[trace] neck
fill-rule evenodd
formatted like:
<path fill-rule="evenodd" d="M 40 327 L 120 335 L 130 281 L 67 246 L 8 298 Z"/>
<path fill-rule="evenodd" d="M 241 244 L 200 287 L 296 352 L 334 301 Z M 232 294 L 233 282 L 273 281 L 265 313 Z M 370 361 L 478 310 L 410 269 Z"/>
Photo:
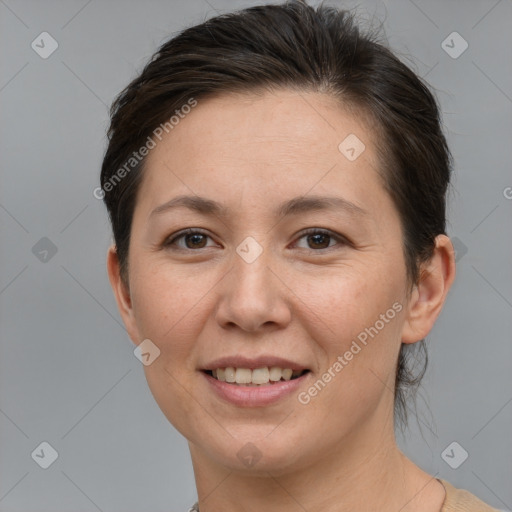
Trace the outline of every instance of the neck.
<path fill-rule="evenodd" d="M 416 466 L 401 453 L 396 442 L 391 424 L 383 430 L 381 422 L 380 430 L 369 426 L 363 427 L 326 454 L 318 454 L 313 463 L 297 465 L 284 471 L 263 470 L 253 474 L 241 473 L 221 465 L 209 457 L 196 445 L 189 443 L 197 486 L 200 512 L 233 512 L 246 511 L 293 512 L 304 510 L 311 512 L 346 512 L 356 510 L 378 510 L 382 512 L 424 512 L 439 511 L 444 495 L 439 482 Z"/>

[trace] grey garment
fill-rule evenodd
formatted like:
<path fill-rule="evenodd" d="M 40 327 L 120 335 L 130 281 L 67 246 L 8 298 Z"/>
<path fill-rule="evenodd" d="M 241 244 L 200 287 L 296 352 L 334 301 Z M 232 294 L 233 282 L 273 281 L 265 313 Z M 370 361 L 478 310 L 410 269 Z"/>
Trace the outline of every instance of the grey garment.
<path fill-rule="evenodd" d="M 188 511 L 189 512 L 199 512 L 199 508 L 198 503 L 197 501 Z"/>

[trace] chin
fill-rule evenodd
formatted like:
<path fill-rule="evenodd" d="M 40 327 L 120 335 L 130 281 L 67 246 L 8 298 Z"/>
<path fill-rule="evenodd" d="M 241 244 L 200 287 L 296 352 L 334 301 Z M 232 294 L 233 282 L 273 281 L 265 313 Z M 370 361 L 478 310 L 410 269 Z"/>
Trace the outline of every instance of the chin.
<path fill-rule="evenodd" d="M 278 434 L 279 427 L 274 431 L 268 428 L 249 428 L 245 425 L 244 434 L 227 438 L 223 436 L 221 439 L 213 440 L 206 445 L 204 437 L 197 444 L 200 449 L 208 453 L 210 458 L 214 460 L 216 464 L 223 466 L 229 471 L 255 476 L 269 477 L 269 473 L 273 476 L 285 475 L 307 466 L 311 458 L 318 455 L 318 440 L 312 435 L 298 435 L 297 430 L 295 435 L 284 427 Z M 311 440 L 306 444 L 303 439 Z"/>

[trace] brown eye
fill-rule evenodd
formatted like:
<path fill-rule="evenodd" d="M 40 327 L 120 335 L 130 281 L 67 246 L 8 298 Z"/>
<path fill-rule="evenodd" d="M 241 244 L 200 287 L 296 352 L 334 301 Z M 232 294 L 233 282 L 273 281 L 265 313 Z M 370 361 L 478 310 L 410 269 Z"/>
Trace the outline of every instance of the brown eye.
<path fill-rule="evenodd" d="M 316 251 L 318 251 L 331 248 L 337 245 L 342 247 L 348 243 L 345 238 L 332 232 L 313 228 L 303 233 L 299 240 L 306 239 L 306 247 L 298 247 Z"/>
<path fill-rule="evenodd" d="M 190 234 L 184 235 L 185 245 L 187 245 L 187 248 L 202 248 L 205 246 L 207 237 L 205 235 L 198 233 L 194 233 L 196 234 Z M 190 246 L 187 244 L 190 243 Z"/>
<path fill-rule="evenodd" d="M 308 240 L 308 243 L 313 246 L 310 248 L 319 249 L 323 249 L 328 247 L 329 246 L 329 242 L 331 238 L 330 235 L 323 233 L 318 233 L 316 234 L 307 236 Z"/>
<path fill-rule="evenodd" d="M 197 249 L 201 249 L 207 247 L 206 243 L 209 236 L 201 231 L 189 229 L 189 230 L 180 233 L 170 239 L 164 243 L 165 247 L 177 246 L 178 249 L 191 250 Z M 184 245 L 176 242 L 184 239 Z"/>

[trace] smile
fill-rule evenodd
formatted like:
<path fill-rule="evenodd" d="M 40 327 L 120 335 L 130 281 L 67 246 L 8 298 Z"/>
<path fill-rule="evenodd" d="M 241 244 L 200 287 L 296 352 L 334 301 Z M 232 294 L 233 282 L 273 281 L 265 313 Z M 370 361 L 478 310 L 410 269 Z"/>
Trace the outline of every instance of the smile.
<path fill-rule="evenodd" d="M 297 379 L 310 370 L 294 370 L 290 368 L 282 368 L 275 366 L 270 367 L 263 367 L 254 369 L 229 367 L 210 370 L 205 370 L 206 373 L 218 381 L 241 386 L 257 386 L 274 385 L 281 381 L 288 381 Z"/>

